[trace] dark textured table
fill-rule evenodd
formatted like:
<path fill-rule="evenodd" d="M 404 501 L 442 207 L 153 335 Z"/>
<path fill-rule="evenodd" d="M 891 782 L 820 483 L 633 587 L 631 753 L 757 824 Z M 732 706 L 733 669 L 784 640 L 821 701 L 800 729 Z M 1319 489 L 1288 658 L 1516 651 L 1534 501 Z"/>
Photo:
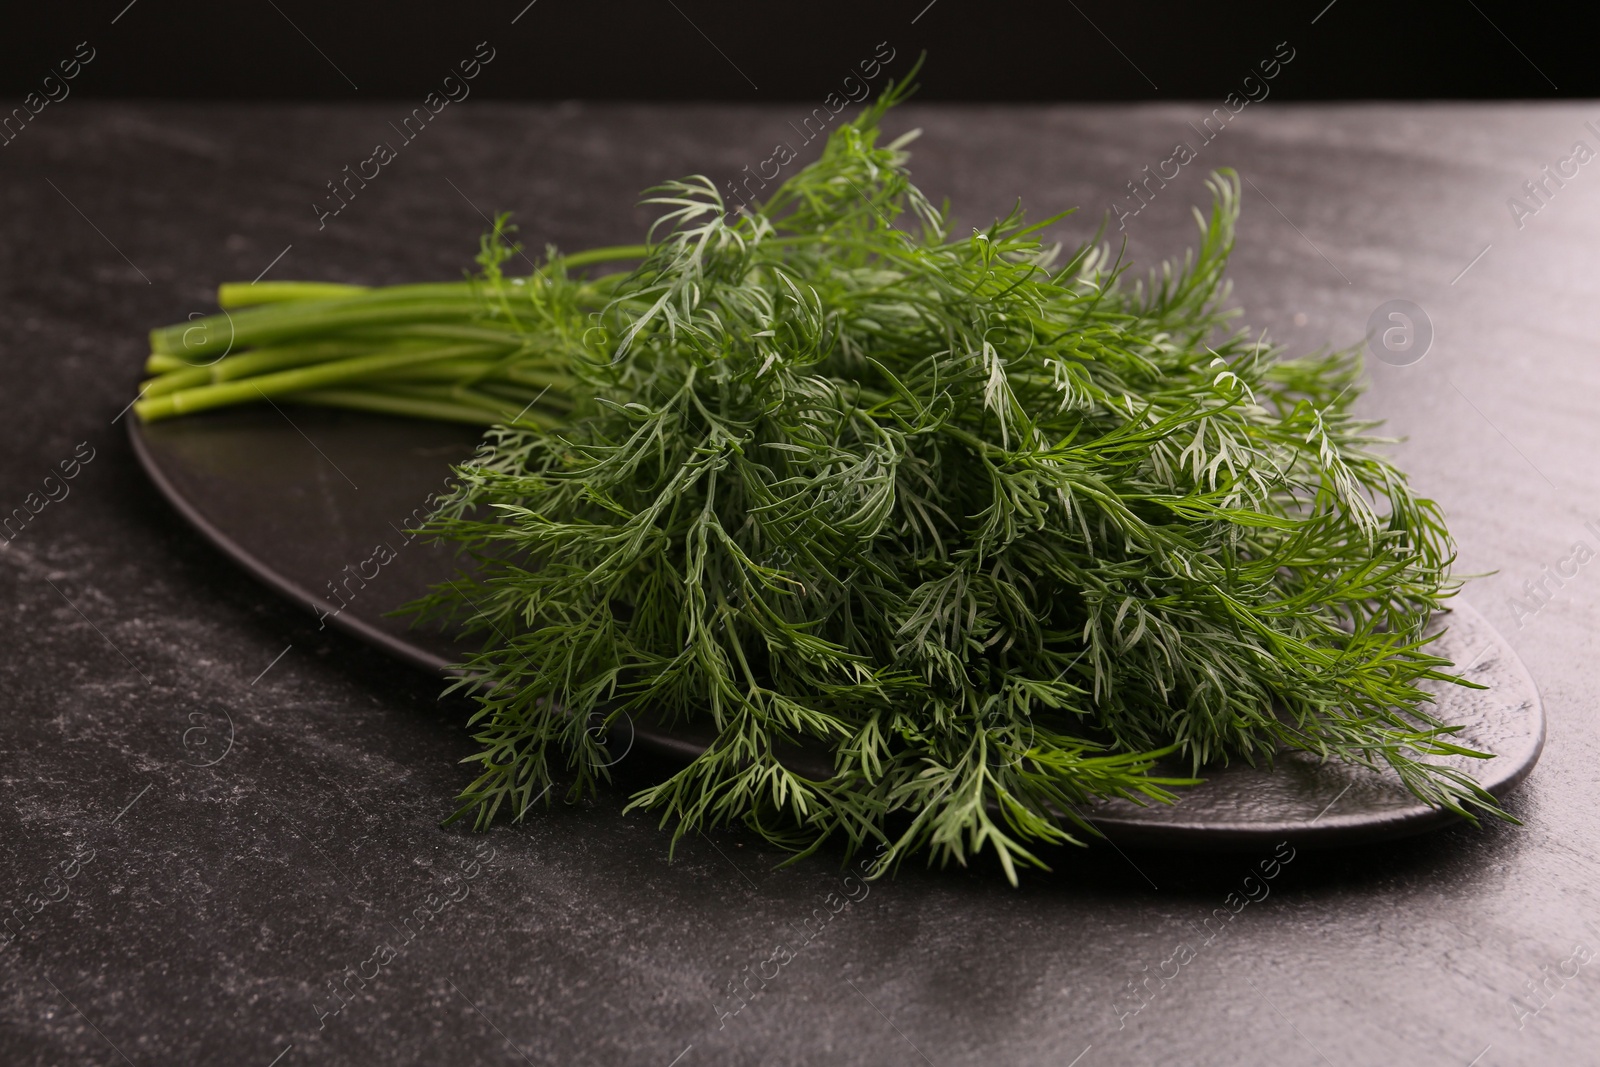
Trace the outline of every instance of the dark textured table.
<path fill-rule="evenodd" d="M 1273 855 L 1205 857 L 1095 848 L 1052 852 L 1053 869 L 1011 890 L 994 870 L 906 870 L 862 893 L 830 854 L 793 866 L 735 832 L 683 840 L 674 855 L 652 818 L 620 813 L 628 786 L 649 769 L 625 760 L 617 790 L 482 834 L 438 825 L 466 776 L 465 704 L 437 698 L 438 682 L 316 624 L 227 563 L 181 522 L 137 471 L 118 417 L 138 381 L 146 328 L 210 308 L 217 279 L 308 277 L 378 283 L 458 276 L 488 212 L 514 209 L 527 242 L 573 248 L 634 240 L 644 220 L 635 193 L 658 178 L 699 171 L 726 177 L 767 157 L 799 107 L 452 107 L 320 230 L 312 204 L 385 133 L 396 107 L 109 107 L 75 99 L 47 111 L 0 154 L 0 346 L 6 373 L 0 444 L 0 515 L 25 508 L 0 548 L 6 627 L 3 661 L 0 1060 L 7 1064 L 821 1064 L 1575 1064 L 1600 1063 L 1600 893 L 1594 881 L 1600 571 L 1576 542 L 1600 548 L 1600 375 L 1594 295 L 1600 287 L 1600 173 L 1573 158 L 1574 141 L 1600 149 L 1600 106 L 1250 108 L 1125 223 L 1132 255 L 1143 264 L 1187 246 L 1205 169 L 1236 165 L 1247 181 L 1234 291 L 1249 321 L 1296 351 L 1360 342 L 1373 309 L 1393 298 L 1420 304 L 1435 330 L 1430 353 L 1409 367 L 1373 362 L 1365 410 L 1387 419 L 1416 483 L 1443 503 L 1459 539 L 1468 599 L 1510 637 L 1541 687 L 1551 724 L 1545 759 L 1509 805 L 1525 825 L 1462 827 L 1383 846 L 1281 856 L 1267 897 L 1245 900 L 1242 879 Z M 1208 107 L 906 108 L 891 125 L 924 127 L 914 168 L 922 186 L 980 223 L 1020 196 L 1037 210 L 1082 204 L 1068 235 L 1086 235 L 1131 179 L 1167 160 Z"/>

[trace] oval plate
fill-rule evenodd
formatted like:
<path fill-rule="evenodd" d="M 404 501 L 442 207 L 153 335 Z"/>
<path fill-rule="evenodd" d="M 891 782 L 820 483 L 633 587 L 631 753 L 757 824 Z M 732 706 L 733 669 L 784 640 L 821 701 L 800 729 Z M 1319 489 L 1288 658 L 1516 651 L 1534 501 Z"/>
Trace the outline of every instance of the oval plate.
<path fill-rule="evenodd" d="M 157 487 L 195 529 L 265 584 L 339 628 L 425 670 L 442 674 L 474 647 L 437 628 L 414 628 L 386 614 L 452 577 L 457 565 L 452 550 L 413 539 L 404 531 L 427 513 L 429 497 L 443 489 L 452 465 L 470 458 L 482 436 L 476 427 L 284 404 L 235 408 L 146 425 L 128 417 L 134 452 Z M 1182 790 L 1177 804 L 1142 806 L 1120 800 L 1101 803 L 1080 813 L 1115 842 L 1166 848 L 1254 849 L 1286 839 L 1309 844 L 1351 843 L 1405 836 L 1457 821 L 1456 815 L 1421 804 L 1393 775 L 1286 751 L 1271 768 L 1240 763 L 1203 769 L 1204 784 Z M 1433 647 L 1488 690 L 1439 685 L 1435 711 L 1444 722 L 1461 725 L 1460 743 L 1497 754 L 1493 760 L 1452 759 L 1499 798 L 1521 783 L 1539 757 L 1546 732 L 1539 692 L 1511 647 L 1478 612 L 1462 604 L 1448 615 L 1448 630 Z M 706 736 L 637 721 L 632 742 L 678 758 L 690 758 L 705 748 Z"/>

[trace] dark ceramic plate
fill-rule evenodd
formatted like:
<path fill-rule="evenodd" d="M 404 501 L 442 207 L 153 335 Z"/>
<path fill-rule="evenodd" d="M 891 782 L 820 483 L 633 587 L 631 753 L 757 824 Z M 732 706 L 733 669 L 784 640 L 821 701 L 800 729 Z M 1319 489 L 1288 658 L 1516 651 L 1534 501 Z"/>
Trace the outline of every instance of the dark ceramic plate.
<path fill-rule="evenodd" d="M 471 455 L 481 435 L 472 427 L 288 405 L 237 408 L 148 425 L 128 417 L 133 448 L 158 489 L 200 533 L 267 585 L 345 631 L 429 672 L 441 673 L 468 648 L 438 629 L 414 629 L 385 614 L 452 576 L 457 562 L 449 550 L 409 539 L 404 530 L 425 513 L 429 496 L 443 488 L 451 465 Z M 1113 841 L 1170 848 L 1250 849 L 1289 839 L 1314 845 L 1395 838 L 1448 824 L 1456 817 L 1421 804 L 1393 776 L 1288 752 L 1270 769 L 1239 764 L 1205 769 L 1205 783 L 1182 791 L 1177 804 L 1142 807 L 1122 801 L 1105 802 L 1083 813 Z M 1488 690 L 1441 686 L 1436 712 L 1447 723 L 1460 724 L 1463 745 L 1497 754 L 1493 760 L 1455 759 L 1498 797 L 1515 788 L 1530 772 L 1544 744 L 1544 718 L 1538 691 L 1510 645 L 1473 609 L 1458 605 L 1435 648 Z M 685 759 L 704 749 L 705 737 L 640 721 L 615 742 L 619 752 L 637 745 Z"/>

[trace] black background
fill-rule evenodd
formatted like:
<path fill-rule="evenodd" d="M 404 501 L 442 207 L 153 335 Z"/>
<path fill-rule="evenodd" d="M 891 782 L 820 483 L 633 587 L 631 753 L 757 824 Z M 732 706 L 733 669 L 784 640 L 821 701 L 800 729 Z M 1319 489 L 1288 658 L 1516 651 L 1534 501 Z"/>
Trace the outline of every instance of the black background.
<path fill-rule="evenodd" d="M 1529 98 L 1600 95 L 1600 66 L 1592 60 L 1600 22 L 1593 5 L 1528 5 L 1499 0 L 1446 0 L 1398 5 L 1368 0 L 1217 4 L 1091 0 L 1054 4 L 957 0 L 782 4 L 759 0 L 537 0 L 511 25 L 528 0 L 452 5 L 418 2 L 330 4 L 304 0 L 247 0 L 232 5 L 183 0 L 106 0 L 9 13 L 0 32 L 0 90 L 19 99 L 86 39 L 98 55 L 72 89 L 86 97 L 361 100 L 417 97 L 431 89 L 479 40 L 488 40 L 501 57 L 474 86 L 476 96 L 502 99 L 809 100 L 829 91 L 882 40 L 898 51 L 894 73 L 926 50 L 922 99 L 994 101 L 1208 99 L 1225 95 L 1283 40 L 1297 50 L 1292 76 L 1278 79 L 1272 93 L 1281 100 Z"/>

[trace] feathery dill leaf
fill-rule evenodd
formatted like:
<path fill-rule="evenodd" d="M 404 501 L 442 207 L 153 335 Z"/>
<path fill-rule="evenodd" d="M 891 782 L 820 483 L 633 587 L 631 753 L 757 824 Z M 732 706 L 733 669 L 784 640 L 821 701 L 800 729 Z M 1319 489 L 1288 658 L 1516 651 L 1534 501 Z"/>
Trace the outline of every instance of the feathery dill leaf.
<path fill-rule="evenodd" d="M 1468 776 L 1426 758 L 1467 753 L 1428 711 L 1427 682 L 1461 682 L 1428 647 L 1423 628 L 1452 592 L 1453 544 L 1440 514 L 1380 452 L 1374 425 L 1351 413 L 1360 368 L 1350 351 L 1291 360 L 1232 326 L 1224 277 L 1240 202 L 1236 176 L 1216 174 L 1196 251 L 1135 284 L 1093 243 L 1064 258 L 1018 210 L 966 237 L 908 181 L 906 137 L 880 145 L 880 119 L 905 92 L 903 82 L 831 134 L 821 155 L 754 209 L 730 214 L 711 180 L 666 182 L 646 201 L 664 208 L 638 269 L 606 282 L 603 305 L 570 300 L 532 332 L 559 338 L 566 410 L 557 426 L 497 426 L 427 530 L 476 554 L 476 577 L 444 585 L 416 610 L 452 618 L 486 638 L 458 685 L 475 692 L 478 772 L 456 817 L 523 816 L 558 778 L 578 797 L 608 774 L 597 721 L 627 716 L 710 725 L 716 736 L 702 755 L 632 799 L 679 835 L 735 822 L 803 855 L 832 837 L 851 849 L 885 841 L 880 872 L 919 850 L 948 862 L 991 849 L 1012 881 L 1042 843 L 1072 842 L 1093 831 L 1080 812 L 1099 797 L 1165 802 L 1188 780 L 1159 774 L 1158 758 L 1267 760 L 1282 746 L 1397 772 L 1417 797 L 1465 815 L 1499 808 Z M 568 281 L 553 257 L 549 276 L 510 288 L 500 276 L 499 230 L 483 252 L 506 322 L 530 321 Z M 831 752 L 832 774 L 806 777 L 782 758 L 797 743 Z"/>

